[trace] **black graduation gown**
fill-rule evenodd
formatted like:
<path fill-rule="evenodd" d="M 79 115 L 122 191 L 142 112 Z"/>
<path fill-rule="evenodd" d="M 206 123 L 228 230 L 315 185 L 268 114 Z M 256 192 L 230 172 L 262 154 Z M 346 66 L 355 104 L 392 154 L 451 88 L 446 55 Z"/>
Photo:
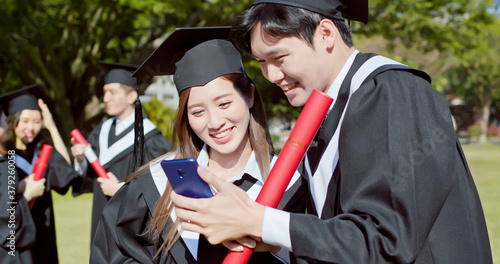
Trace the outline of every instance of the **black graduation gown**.
<path fill-rule="evenodd" d="M 162 235 L 159 241 L 152 241 L 146 232 L 160 194 L 149 171 L 142 175 L 127 182 L 112 198 L 103 212 L 91 250 L 90 263 L 107 263 L 111 264 L 126 263 L 149 263 L 168 264 L 175 263 L 179 264 L 212 263 L 221 263 L 228 252 L 223 245 L 211 246 L 204 237 L 200 236 L 198 247 L 198 263 L 194 258 L 182 238 L 178 239 L 167 253 L 162 252 L 158 258 L 152 260 L 166 235 L 166 230 Z M 301 203 L 306 190 L 302 188 L 300 179 L 287 190 L 280 203 L 285 210 L 301 211 L 305 209 Z M 284 263 L 269 252 L 263 253 L 254 253 L 248 263 Z M 234 183 L 246 191 L 257 181 L 246 173 L 242 178 Z M 168 225 L 173 224 L 170 217 Z"/>
<path fill-rule="evenodd" d="M 73 195 L 92 192 L 93 194 L 93 201 L 91 235 L 92 242 L 100 216 L 104 207 L 110 198 L 104 194 L 97 180 L 97 174 L 89 163 L 87 174 L 81 186 L 74 186 Z M 133 172 L 133 167 L 135 163 L 133 159 L 134 143 L 133 139 L 126 142 L 122 151 L 111 157 L 109 161 L 105 163 L 99 160 L 107 172 L 112 172 L 121 181 L 123 180 Z M 148 162 L 153 159 L 165 153 L 170 149 L 171 145 L 162 135 L 160 131 L 155 128 L 148 133 L 145 132 L 144 147 L 144 162 Z M 100 139 L 99 139 L 104 122 L 110 122 L 113 120 L 107 120 L 97 125 L 89 136 L 87 140 L 98 157 L 101 149 L 116 147 L 117 144 L 123 144 L 119 140 L 123 138 L 129 133 L 133 133 L 134 123 L 117 136 L 115 136 L 114 127 L 115 122 L 112 124 L 108 134 L 108 146 L 100 146 Z"/>
<path fill-rule="evenodd" d="M 81 181 L 76 172 L 66 161 L 62 155 L 54 148 L 49 159 L 45 173 L 46 183 L 45 182 L 46 189 L 43 195 L 35 200 L 34 204 L 31 210 L 31 214 L 35 223 L 36 229 L 36 240 L 33 246 L 33 256 L 37 263 L 58 263 L 58 257 L 56 239 L 53 205 L 51 191 L 53 190 L 62 195 L 66 193 L 71 185 L 77 182 Z M 15 149 L 11 147 L 6 149 L 14 150 L 17 155 L 16 160 L 16 164 L 19 180 L 22 180 L 29 175 L 32 171 L 25 172 L 22 168 L 20 158 L 32 164 L 35 151 L 37 140 L 28 145 L 26 151 Z"/>
<path fill-rule="evenodd" d="M 8 155 L 5 157 L 0 155 L 0 221 L 0 264 L 33 264 L 32 247 L 35 241 L 36 229 L 28 204 L 22 193 L 16 194 L 18 186 L 17 170 L 8 169 L 8 157 L 13 165 L 15 162 L 12 156 Z M 10 179 L 14 182 L 9 182 Z"/>
<path fill-rule="evenodd" d="M 490 246 L 484 216 L 477 191 L 452 125 L 448 104 L 444 97 L 433 89 L 427 81 L 408 71 L 389 70 L 367 79 L 351 97 L 341 127 L 339 141 L 339 162 L 328 186 L 328 192 L 320 219 L 317 215 L 313 200 L 309 197 L 308 207 L 309 215 L 291 214 L 290 231 L 293 251 L 299 263 L 492 263 Z M 326 152 L 323 156 L 334 154 Z"/>

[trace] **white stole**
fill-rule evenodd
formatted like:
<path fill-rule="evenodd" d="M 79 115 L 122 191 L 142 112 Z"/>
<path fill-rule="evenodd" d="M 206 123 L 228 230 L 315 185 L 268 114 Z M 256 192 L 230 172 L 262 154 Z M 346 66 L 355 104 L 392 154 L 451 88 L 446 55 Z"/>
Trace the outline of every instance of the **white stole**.
<path fill-rule="evenodd" d="M 127 149 L 134 144 L 135 129 L 132 130 L 112 145 L 108 147 L 108 140 L 111 127 L 113 122 L 116 118 L 112 118 L 107 120 L 102 124 L 99 136 L 99 161 L 103 166 L 109 162 L 119 154 Z M 157 127 L 148 119 L 143 119 L 144 129 L 144 136 Z"/>

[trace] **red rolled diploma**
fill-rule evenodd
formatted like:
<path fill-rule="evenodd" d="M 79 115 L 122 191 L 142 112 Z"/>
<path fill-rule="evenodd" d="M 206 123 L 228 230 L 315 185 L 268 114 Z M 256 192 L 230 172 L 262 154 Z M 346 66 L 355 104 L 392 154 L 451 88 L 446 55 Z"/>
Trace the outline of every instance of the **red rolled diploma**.
<path fill-rule="evenodd" d="M 38 181 L 42 179 L 44 175 L 51 153 L 53 149 L 53 147 L 49 145 L 44 144 L 42 148 L 42 150 L 39 157 L 35 160 L 35 163 L 33 168 L 32 173 L 34 173 L 34 178 L 33 176 L 34 181 Z M 35 200 L 34 199 L 29 202 L 29 205 L 30 209 L 32 208 Z"/>
<path fill-rule="evenodd" d="M 313 92 L 306 103 L 293 128 L 289 137 L 281 151 L 277 159 L 256 200 L 260 204 L 271 207 L 276 208 L 309 146 L 327 113 L 333 99 L 324 93 L 314 89 Z M 250 258 L 253 250 L 244 246 L 243 252 L 230 251 L 224 259 L 223 264 L 246 264 Z"/>
<path fill-rule="evenodd" d="M 88 161 L 92 166 L 96 172 L 98 176 L 106 179 L 110 179 L 109 178 L 106 171 L 100 163 L 95 153 L 92 149 L 91 147 L 83 136 L 78 129 L 75 129 L 70 132 L 70 134 L 75 140 L 78 144 L 86 145 L 85 149 L 84 154 Z"/>

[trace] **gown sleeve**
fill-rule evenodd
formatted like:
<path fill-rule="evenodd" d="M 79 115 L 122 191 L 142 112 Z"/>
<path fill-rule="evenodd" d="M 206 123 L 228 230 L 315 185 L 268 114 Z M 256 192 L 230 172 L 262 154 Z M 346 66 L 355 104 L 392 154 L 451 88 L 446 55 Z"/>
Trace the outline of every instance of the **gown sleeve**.
<path fill-rule="evenodd" d="M 463 169 L 456 162 L 456 141 L 446 100 L 433 89 L 428 82 L 409 73 L 398 71 L 387 71 L 365 84 L 351 97 L 341 129 L 339 143 L 339 155 L 340 177 L 338 186 L 329 189 L 327 199 L 339 209 L 325 220 L 320 219 L 316 216 L 292 214 L 290 222 L 290 232 L 293 254 L 303 260 L 318 263 L 413 263 L 426 242 L 432 227 L 458 176 L 463 176 Z"/>
<path fill-rule="evenodd" d="M 74 170 L 72 166 L 68 164 L 64 158 L 57 150 L 53 149 L 48 163 L 47 168 L 45 175 L 46 179 L 46 187 L 51 189 L 62 195 L 66 193 L 75 180 L 79 179 L 78 173 Z"/>
<path fill-rule="evenodd" d="M 118 192 L 109 201 L 102 213 L 91 248 L 90 263 L 107 263 L 111 264 L 132 263 L 156 263 L 153 259 L 156 252 L 157 245 L 149 240 L 149 236 L 146 232 L 150 217 L 147 205 L 142 193 L 135 185 L 135 178 L 120 188 Z"/>

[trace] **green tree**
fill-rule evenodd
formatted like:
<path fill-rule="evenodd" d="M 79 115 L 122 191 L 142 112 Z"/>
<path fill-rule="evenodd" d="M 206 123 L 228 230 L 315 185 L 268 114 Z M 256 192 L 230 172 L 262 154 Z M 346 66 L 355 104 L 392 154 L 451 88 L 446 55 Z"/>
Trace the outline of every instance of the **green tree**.
<path fill-rule="evenodd" d="M 165 106 L 154 96 L 151 101 L 144 103 L 143 104 L 144 111 L 149 119 L 153 122 L 162 133 L 165 138 L 171 141 L 173 138 L 173 127 L 175 120 L 176 114 L 176 110 Z"/>
<path fill-rule="evenodd" d="M 465 100 L 465 104 L 478 106 L 480 110 L 479 126 L 481 133 L 479 137 L 479 142 L 484 143 L 487 139 L 487 128 L 489 123 L 490 111 L 494 102 L 500 100 L 500 35 L 493 30 L 500 28 L 500 23 L 497 19 L 490 27 L 486 27 L 483 33 L 470 41 L 470 47 L 464 50 L 460 57 L 456 66 L 448 70 L 445 75 L 449 81 L 446 90 L 461 95 Z"/>
<path fill-rule="evenodd" d="M 35 1 L 23 0 L 0 0 L 2 11 L 0 33 L 2 45 L 0 45 L 0 91 L 4 93 L 36 82 L 42 85 L 47 93 L 54 102 L 52 110 L 61 131 L 62 136 L 68 139 L 68 132 L 75 127 L 83 128 L 84 132 L 88 132 L 103 116 L 102 106 L 99 102 L 102 95 L 102 86 L 103 72 L 98 62 L 102 60 L 116 62 L 140 64 L 161 40 L 175 27 L 192 26 L 230 25 L 235 13 L 245 8 L 251 2 L 230 0 L 220 1 L 204 1 L 200 0 L 186 1 L 168 0 L 164 1 L 144 0 L 139 1 L 125 0 L 84 0 L 80 1 L 46 0 Z"/>
<path fill-rule="evenodd" d="M 355 32 L 362 35 L 361 39 L 366 49 L 373 51 L 374 46 L 383 54 L 425 71 L 433 78 L 433 86 L 440 92 L 457 94 L 465 98 L 468 103 L 477 106 L 481 109 L 481 116 L 480 125 L 482 134 L 479 138 L 481 143 L 485 141 L 491 106 L 495 99 L 499 97 L 499 44 L 498 29 L 500 25 L 492 11 L 498 10 L 498 0 L 494 5 L 492 0 L 480 0 L 476 1 L 458 0 L 449 1 L 439 0 L 426 1 L 416 0 L 395 1 L 381 0 L 370 0 L 370 22 L 366 25 L 354 23 L 353 28 Z"/>
<path fill-rule="evenodd" d="M 52 110 L 63 136 L 67 139 L 70 129 L 78 127 L 87 132 L 104 117 L 101 104 L 103 71 L 98 65 L 98 60 L 140 64 L 174 27 L 231 25 L 239 12 L 250 6 L 253 0 L 196 0 L 188 1 L 166 0 L 101 0 L 66 1 L 62 0 L 0 0 L 2 7 L 0 34 L 3 45 L 0 45 L 0 89 L 2 93 L 36 82 L 42 85 L 54 102 Z M 449 89 L 450 82 L 441 77 L 442 73 L 459 66 L 463 69 L 467 67 L 476 72 L 483 69 L 485 75 L 489 74 L 487 63 L 482 69 L 476 64 L 462 62 L 467 58 L 484 54 L 488 47 L 478 46 L 486 25 L 495 19 L 487 10 L 493 0 L 455 0 L 451 1 L 439 0 L 424 1 L 420 0 L 370 0 L 370 22 L 366 24 L 351 22 L 356 36 L 385 39 L 383 54 L 429 72 L 438 90 Z M 263 78 L 258 65 L 248 56 L 244 56 L 245 66 L 261 92 L 270 118 L 276 117 L 294 120 L 300 110 L 289 105 L 280 90 Z M 477 78 L 474 87 L 481 87 L 478 83 L 487 79 Z M 496 82 L 482 85 L 491 89 Z"/>
<path fill-rule="evenodd" d="M 491 0 L 479 0 L 475 1 L 461 0 L 455 0 L 451 1 L 443 0 L 433 0 L 429 1 L 415 0 L 371 0 L 369 10 L 369 20 L 368 24 L 364 25 L 360 23 L 353 23 L 353 28 L 355 32 L 360 33 L 366 36 L 375 36 L 382 35 L 384 38 L 395 42 L 389 43 L 389 49 L 395 44 L 399 42 L 406 46 L 417 48 L 420 52 L 425 52 L 437 50 L 441 51 L 458 50 L 462 49 L 467 42 L 479 32 L 483 30 L 484 24 L 490 23 L 493 19 L 492 15 L 487 12 L 487 8 L 494 2 Z"/>

